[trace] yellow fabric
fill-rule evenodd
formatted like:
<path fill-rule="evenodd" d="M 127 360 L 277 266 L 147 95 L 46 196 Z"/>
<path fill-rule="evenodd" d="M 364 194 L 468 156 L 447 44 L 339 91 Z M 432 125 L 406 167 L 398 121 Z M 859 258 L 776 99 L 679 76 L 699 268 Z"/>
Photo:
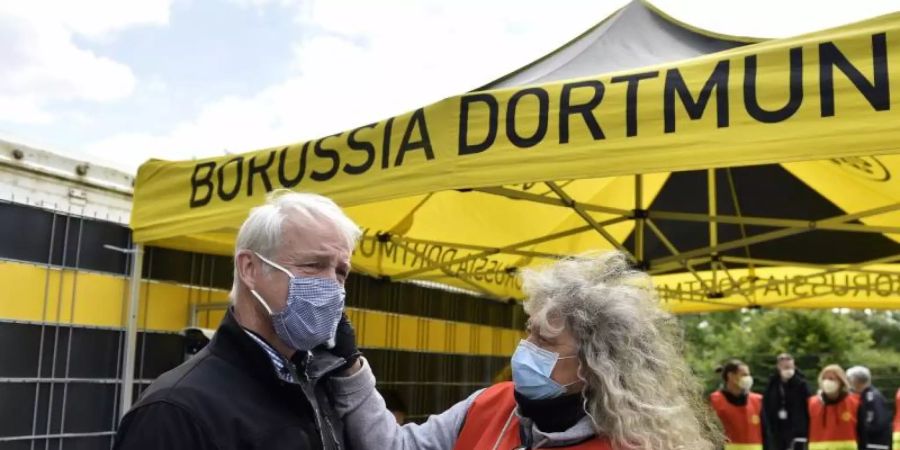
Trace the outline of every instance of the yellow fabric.
<path fill-rule="evenodd" d="M 575 211 L 468 190 L 496 186 L 557 199 L 540 180 L 575 180 L 558 182 L 576 203 L 589 203 L 629 210 L 635 207 L 633 174 L 643 174 L 643 206 L 653 201 L 671 171 L 779 162 L 849 212 L 898 201 L 893 183 L 860 180 L 827 158 L 849 159 L 874 156 L 890 170 L 899 163 L 896 156 L 878 156 L 898 152 L 900 95 L 888 89 L 900 85 L 900 14 L 893 14 L 846 26 L 789 39 L 768 41 L 699 58 L 627 72 L 537 86 L 474 93 L 453 97 L 396 117 L 322 139 L 238 155 L 192 161 L 149 161 L 139 168 L 131 224 L 136 242 L 207 253 L 230 254 L 236 230 L 251 208 L 261 203 L 268 190 L 284 187 L 323 194 L 335 199 L 366 232 L 353 258 L 354 269 L 369 274 L 439 282 L 501 298 L 523 297 L 511 270 L 547 262 L 548 256 L 614 248 Z M 694 299 L 668 303 L 676 313 L 736 308 L 739 296 L 709 302 Z M 577 230 L 560 238 L 519 247 L 519 254 L 488 250 L 569 231 Z M 626 239 L 634 225 L 627 221 L 603 228 L 618 241 Z M 894 225 L 900 216 L 891 214 L 866 219 L 866 223 Z M 753 110 L 777 111 L 786 108 L 791 98 L 798 102 L 779 117 Z M 820 296 L 814 300 L 791 302 L 786 305 L 832 304 Z M 803 77 L 791 95 L 790 68 Z M 406 244 L 377 238 L 382 233 L 409 240 Z M 610 214 L 590 212 L 597 223 L 616 217 Z M 882 308 L 881 296 L 857 303 Z M 432 269 L 433 262 L 453 262 L 446 269 Z M 689 105 L 705 100 L 705 107 Z M 831 83 L 820 78 L 831 73 Z"/>
<path fill-rule="evenodd" d="M 857 450 L 857 445 L 855 441 L 834 441 L 832 442 L 817 442 L 809 443 L 808 450 Z"/>
<path fill-rule="evenodd" d="M 900 155 L 885 155 L 883 156 L 848 157 L 829 160 L 783 164 L 786 169 L 845 211 L 860 211 L 900 202 Z M 860 219 L 863 223 L 875 226 L 895 226 L 900 223 L 900 211 Z M 894 240 L 900 242 L 900 235 L 885 234 Z"/>
<path fill-rule="evenodd" d="M 123 277 L 100 273 L 62 269 L 8 261 L 0 261 L 0 283 L 5 289 L 5 301 L 0 302 L 0 319 L 110 327 L 124 327 L 129 280 Z M 140 298 L 138 308 L 138 324 L 142 329 L 177 331 L 189 324 L 188 307 L 191 303 L 199 304 L 226 301 L 227 291 L 191 287 L 174 283 L 150 281 L 143 281 L 140 290 Z M 200 323 L 201 326 L 216 327 L 218 322 L 210 324 Z"/>
<path fill-rule="evenodd" d="M 900 448 L 900 431 L 895 431 L 893 434 L 893 447 L 896 448 Z"/>
<path fill-rule="evenodd" d="M 725 450 L 762 450 L 763 448 L 762 444 L 743 444 L 725 443 Z"/>
<path fill-rule="evenodd" d="M 716 272 L 717 291 L 729 293 L 725 298 L 711 299 L 695 277 L 690 272 L 654 277 L 654 285 L 660 299 L 666 308 L 677 313 L 691 313 L 733 310 L 755 305 L 770 308 L 774 307 L 792 309 L 824 309 L 839 308 L 900 310 L 900 275 L 891 275 L 884 273 L 864 273 L 848 271 L 836 271 L 828 274 L 818 269 L 795 267 L 757 267 L 751 275 L 749 269 L 734 269 Z M 867 268 L 873 272 L 887 272 L 900 273 L 898 265 L 874 265 Z M 698 272 L 708 288 L 712 286 L 712 272 Z"/>
<path fill-rule="evenodd" d="M 0 320 L 9 320 L 123 328 L 125 316 L 123 308 L 127 301 L 128 280 L 120 276 L 55 268 L 15 262 L 0 261 L 0 283 L 11 301 L 0 302 Z M 346 310 L 357 331 L 360 346 L 372 349 L 388 349 L 435 353 L 461 354 L 506 357 L 512 354 L 524 332 L 519 330 L 377 311 L 350 307 Z M 149 330 L 180 331 L 189 323 L 189 306 L 226 302 L 228 294 L 225 290 L 201 288 L 168 282 L 144 281 L 140 291 L 141 295 L 138 310 L 138 327 Z M 205 328 L 217 328 L 224 314 L 224 309 L 197 312 L 198 326 Z"/>
<path fill-rule="evenodd" d="M 429 265 L 424 259 L 415 257 L 417 252 L 439 262 L 458 260 L 479 252 L 440 244 L 445 241 L 492 247 L 502 246 L 585 226 L 583 219 L 554 206 L 533 204 L 511 201 L 506 198 L 477 192 L 446 191 L 434 194 L 423 202 L 418 202 L 413 222 L 403 223 L 411 204 L 405 199 L 347 208 L 348 215 L 364 226 L 364 239 L 357 248 L 353 258 L 354 268 L 365 273 L 397 275 Z M 520 267 L 547 261 L 514 255 L 498 254 L 452 264 L 445 271 L 432 270 L 415 277 L 477 291 L 482 291 L 501 298 L 521 297 L 516 277 L 504 272 L 507 267 Z M 634 180 L 622 177 L 597 180 L 579 180 L 562 184 L 569 194 L 580 201 L 598 203 L 622 209 L 632 208 L 634 203 Z M 566 238 L 529 246 L 526 250 L 563 255 L 577 253 L 588 249 L 613 248 L 595 230 L 587 230 Z M 436 243 L 428 244 L 422 243 L 410 248 L 374 239 L 378 232 L 394 232 Z M 653 199 L 667 177 L 663 175 L 645 176 L 644 203 L 648 204 Z M 632 230 L 632 223 L 625 222 L 607 228 L 608 233 L 622 242 Z M 534 194 L 547 194 L 548 188 L 542 185 L 526 186 L 518 188 Z M 367 226 L 373 216 L 381 222 L 381 227 Z M 469 282 L 461 281 L 457 276 L 469 273 Z M 612 215 L 596 214 L 597 220 L 609 219 Z"/>

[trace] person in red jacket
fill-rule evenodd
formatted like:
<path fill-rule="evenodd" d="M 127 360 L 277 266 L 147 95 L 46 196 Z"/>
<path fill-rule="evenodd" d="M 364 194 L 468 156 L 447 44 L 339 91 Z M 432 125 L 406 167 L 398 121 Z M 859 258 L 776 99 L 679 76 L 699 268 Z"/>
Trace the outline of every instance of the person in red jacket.
<path fill-rule="evenodd" d="M 893 449 L 900 450 L 900 390 L 899 388 L 895 396 L 895 415 L 893 423 Z"/>
<path fill-rule="evenodd" d="M 716 370 L 722 375 L 723 387 L 710 395 L 710 403 L 723 425 L 728 442 L 724 450 L 761 450 L 763 446 L 763 397 L 759 394 L 749 391 L 754 383 L 748 366 L 739 360 L 732 359 Z"/>
<path fill-rule="evenodd" d="M 822 370 L 818 378 L 820 389 L 819 394 L 810 398 L 808 403 L 810 420 L 809 445 L 811 449 L 820 448 L 830 450 L 857 450 L 857 415 L 859 407 L 859 398 L 854 394 L 850 393 L 850 384 L 841 365 L 829 365 Z"/>

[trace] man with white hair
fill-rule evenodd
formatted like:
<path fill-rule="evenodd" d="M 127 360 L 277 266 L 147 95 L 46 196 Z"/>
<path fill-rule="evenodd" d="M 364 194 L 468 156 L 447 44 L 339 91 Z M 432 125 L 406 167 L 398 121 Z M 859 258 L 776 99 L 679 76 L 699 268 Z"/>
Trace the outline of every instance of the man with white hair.
<path fill-rule="evenodd" d="M 850 382 L 853 392 L 860 396 L 860 405 L 858 411 L 857 434 L 858 450 L 890 450 L 892 442 L 891 414 L 887 406 L 885 397 L 871 383 L 871 374 L 868 368 L 861 366 L 855 366 L 847 370 L 847 376 Z"/>
<path fill-rule="evenodd" d="M 121 422 L 114 447 L 123 450 L 144 449 L 167 450 L 190 449 L 344 449 L 342 424 L 333 409 L 327 380 L 331 375 L 359 369 L 354 333 L 343 313 L 344 283 L 350 271 L 350 256 L 361 230 L 330 200 L 319 195 L 284 192 L 276 192 L 265 204 L 253 209 L 240 229 L 235 246 L 232 303 L 210 344 L 188 361 L 158 378 Z"/>

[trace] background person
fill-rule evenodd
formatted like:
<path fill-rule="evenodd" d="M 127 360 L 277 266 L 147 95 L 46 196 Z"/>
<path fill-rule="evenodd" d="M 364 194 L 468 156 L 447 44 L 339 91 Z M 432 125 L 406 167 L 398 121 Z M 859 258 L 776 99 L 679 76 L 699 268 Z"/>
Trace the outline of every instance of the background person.
<path fill-rule="evenodd" d="M 857 396 L 850 393 L 850 385 L 843 369 L 838 365 L 828 365 L 820 373 L 818 379 L 820 390 L 818 394 L 810 398 L 808 404 L 810 420 L 809 449 L 821 448 L 831 450 L 857 450 L 857 414 L 859 407 L 859 401 Z"/>
<path fill-rule="evenodd" d="M 789 353 L 781 353 L 776 358 L 775 373 L 771 375 L 763 396 L 765 445 L 766 450 L 799 450 L 805 447 L 805 443 L 808 437 L 809 423 L 808 400 L 811 395 L 811 389 L 803 374 L 796 368 L 794 358 Z"/>
<path fill-rule="evenodd" d="M 871 384 L 871 374 L 868 368 L 861 366 L 854 366 L 847 370 L 847 377 L 851 385 L 852 392 L 858 395 L 860 403 L 857 415 L 858 420 L 857 425 L 858 450 L 888 450 L 892 444 L 892 415 L 887 406 L 887 402 L 881 392 Z"/>
<path fill-rule="evenodd" d="M 763 448 L 763 431 L 762 415 L 763 397 L 759 394 L 749 391 L 754 383 L 748 366 L 739 360 L 734 359 L 727 362 L 716 370 L 722 375 L 723 387 L 710 395 L 710 403 L 723 425 L 727 442 L 724 449 L 759 450 Z"/>
<path fill-rule="evenodd" d="M 899 388 L 895 396 L 895 413 L 893 425 L 893 450 L 900 450 L 900 390 Z"/>

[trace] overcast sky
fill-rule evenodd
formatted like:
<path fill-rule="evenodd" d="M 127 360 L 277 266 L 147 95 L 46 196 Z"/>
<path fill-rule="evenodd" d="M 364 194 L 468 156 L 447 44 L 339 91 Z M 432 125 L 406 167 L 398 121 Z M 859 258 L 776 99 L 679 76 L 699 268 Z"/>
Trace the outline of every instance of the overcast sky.
<path fill-rule="evenodd" d="M 86 158 L 132 171 L 147 158 L 178 159 L 234 153 L 318 137 L 391 116 L 477 87 L 544 55 L 596 23 L 627 2 L 619 0 L 409 0 L 0 0 L 0 136 L 79 158 Z M 728 34 L 782 38 L 900 10 L 900 0 L 743 0 L 656 0 L 652 3 L 676 18 L 699 27 Z"/>

